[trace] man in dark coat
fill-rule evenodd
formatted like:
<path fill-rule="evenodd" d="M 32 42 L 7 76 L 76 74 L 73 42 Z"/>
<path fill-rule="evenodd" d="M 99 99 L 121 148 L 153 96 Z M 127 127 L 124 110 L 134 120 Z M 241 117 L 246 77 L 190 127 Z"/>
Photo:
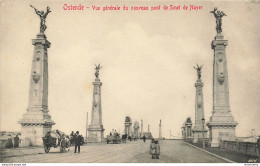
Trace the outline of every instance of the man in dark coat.
<path fill-rule="evenodd" d="M 12 138 L 10 134 L 9 133 L 7 142 L 5 146 L 7 148 L 12 148 L 13 146 Z"/>
<path fill-rule="evenodd" d="M 143 139 L 143 141 L 146 142 L 146 138 L 144 134 Z"/>
<path fill-rule="evenodd" d="M 76 153 L 77 152 L 77 148 L 78 148 L 78 153 L 80 153 L 80 146 L 82 143 L 82 138 L 79 134 L 79 131 L 77 131 L 75 135 L 76 136 L 75 139 L 75 149 L 74 153 Z"/>
<path fill-rule="evenodd" d="M 14 139 L 14 147 L 17 148 L 19 147 L 19 138 L 17 134 L 16 137 Z"/>

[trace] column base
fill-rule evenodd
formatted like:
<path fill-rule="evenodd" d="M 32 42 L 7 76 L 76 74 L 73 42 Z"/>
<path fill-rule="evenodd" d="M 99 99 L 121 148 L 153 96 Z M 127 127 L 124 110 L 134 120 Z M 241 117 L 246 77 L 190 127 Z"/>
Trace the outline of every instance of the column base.
<path fill-rule="evenodd" d="M 21 147 L 36 146 L 42 146 L 43 144 L 42 136 L 43 138 L 49 130 L 50 132 L 52 127 L 52 126 L 47 124 L 22 124 L 21 137 Z"/>
<path fill-rule="evenodd" d="M 223 140 L 231 141 L 235 141 L 236 139 L 235 132 L 235 128 L 238 123 L 234 121 L 232 122 L 213 122 L 211 121 L 207 123 L 207 125 L 209 128 L 210 141 L 211 147 L 219 147 L 220 140 L 221 141 L 225 141 Z"/>
<path fill-rule="evenodd" d="M 104 135 L 104 131 L 103 126 L 100 126 L 100 128 L 92 127 L 90 124 L 89 130 L 88 128 L 89 134 L 87 140 L 88 143 L 97 143 L 104 142 L 105 140 Z"/>

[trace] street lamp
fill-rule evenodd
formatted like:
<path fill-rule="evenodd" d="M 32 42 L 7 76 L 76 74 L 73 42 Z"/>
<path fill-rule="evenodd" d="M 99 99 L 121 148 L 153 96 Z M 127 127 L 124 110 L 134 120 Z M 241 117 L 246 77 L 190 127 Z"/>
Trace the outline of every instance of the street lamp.
<path fill-rule="evenodd" d="M 205 119 L 203 118 L 201 119 L 203 126 L 202 125 L 203 134 L 202 132 L 203 140 L 203 149 L 205 149 L 205 145 L 204 136 L 204 129 Z"/>
<path fill-rule="evenodd" d="M 254 139 L 255 129 L 251 129 L 252 138 L 252 142 L 254 142 Z"/>

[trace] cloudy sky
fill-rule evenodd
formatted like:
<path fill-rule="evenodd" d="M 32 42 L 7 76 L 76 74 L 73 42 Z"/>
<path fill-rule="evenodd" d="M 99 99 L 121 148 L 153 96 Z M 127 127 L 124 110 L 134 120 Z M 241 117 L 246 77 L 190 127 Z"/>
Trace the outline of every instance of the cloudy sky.
<path fill-rule="evenodd" d="M 39 19 L 30 4 L 41 10 L 46 10 L 46 6 L 50 6 L 52 12 L 47 17 L 47 29 L 45 33 L 52 44 L 48 51 L 49 77 L 49 112 L 56 124 L 53 128 L 68 132 L 78 130 L 85 134 L 87 112 L 91 115 L 94 74 L 94 63 L 100 63 L 103 67 L 100 72 L 100 78 L 102 82 L 102 95 L 103 123 L 106 135 L 113 129 L 123 131 L 125 116 L 130 116 L 135 122 L 143 119 L 145 132 L 149 123 L 152 133 L 156 138 L 159 133 L 159 122 L 162 118 L 163 137 L 169 137 L 169 130 L 175 136 L 181 136 L 181 127 L 186 117 L 191 117 L 194 123 L 195 115 L 195 89 L 194 84 L 197 78 L 196 73 L 193 67 L 196 63 L 204 65 L 202 71 L 205 117 L 207 122 L 212 114 L 213 54 L 211 43 L 216 34 L 214 16 L 209 13 L 215 6 L 227 14 L 223 19 L 223 33 L 229 44 L 226 49 L 229 79 L 230 101 L 231 113 L 239 124 L 236 129 L 237 136 L 249 136 L 251 129 L 255 129 L 256 134 L 260 134 L 260 52 L 259 48 L 260 40 L 260 5 L 248 2 L 208 2 L 156 1 L 91 1 L 64 1 L 60 0 L 52 1 L 26 1 L 2 0 L 0 8 L 0 74 L 1 80 L 0 111 L 0 130 L 20 131 L 21 127 L 17 122 L 26 111 L 28 104 L 28 96 L 31 67 L 34 47 L 31 42 L 39 31 Z M 65 3 L 75 5 L 102 6 L 106 5 L 149 6 L 161 5 L 161 11 L 92 11 L 92 9 L 81 11 L 66 11 L 62 9 Z M 162 11 L 162 5 L 194 5 L 203 6 L 201 11 Z"/>

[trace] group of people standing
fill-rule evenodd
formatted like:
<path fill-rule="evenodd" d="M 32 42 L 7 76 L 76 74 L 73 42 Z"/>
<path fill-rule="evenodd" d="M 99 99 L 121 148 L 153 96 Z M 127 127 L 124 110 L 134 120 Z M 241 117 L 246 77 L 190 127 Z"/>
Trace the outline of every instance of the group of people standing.
<path fill-rule="evenodd" d="M 116 136 L 114 137 L 119 136 L 119 134 L 116 130 L 112 129 L 111 133 L 110 131 L 110 136 Z"/>
<path fill-rule="evenodd" d="M 160 148 L 159 141 L 157 140 L 153 139 L 151 140 L 150 149 L 150 154 L 152 155 L 152 159 L 159 159 L 160 152 Z"/>
<path fill-rule="evenodd" d="M 75 144 L 75 148 L 74 153 L 77 153 L 77 150 L 79 154 L 80 152 L 80 146 L 83 145 L 84 141 L 84 139 L 82 135 L 79 135 L 79 131 L 78 131 L 74 134 L 73 130 L 70 135 L 70 138 L 71 144 Z"/>
<path fill-rule="evenodd" d="M 17 134 L 13 139 L 12 137 L 9 133 L 7 143 L 5 145 L 6 148 L 12 148 L 13 147 L 18 148 L 19 146 L 20 139 L 19 138 Z"/>

